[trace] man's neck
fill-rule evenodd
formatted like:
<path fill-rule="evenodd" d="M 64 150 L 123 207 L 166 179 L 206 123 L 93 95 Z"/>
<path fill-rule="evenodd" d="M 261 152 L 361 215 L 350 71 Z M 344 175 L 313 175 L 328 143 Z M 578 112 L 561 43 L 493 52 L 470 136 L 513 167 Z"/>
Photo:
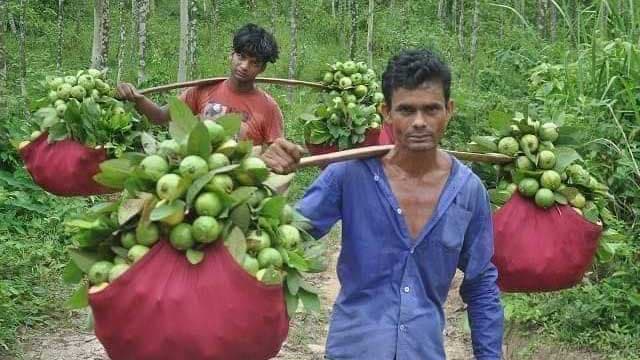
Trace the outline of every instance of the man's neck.
<path fill-rule="evenodd" d="M 409 151 L 411 150 L 401 148 L 396 145 L 384 159 L 387 164 L 391 164 L 395 167 L 398 168 L 408 175 L 415 176 L 419 176 L 437 170 L 440 164 L 440 151 L 438 147 L 427 151 Z"/>
<path fill-rule="evenodd" d="M 245 82 L 241 82 L 236 79 L 230 76 L 229 81 L 229 85 L 233 91 L 241 93 L 246 93 L 254 91 L 256 89 L 255 85 L 255 81 Z"/>

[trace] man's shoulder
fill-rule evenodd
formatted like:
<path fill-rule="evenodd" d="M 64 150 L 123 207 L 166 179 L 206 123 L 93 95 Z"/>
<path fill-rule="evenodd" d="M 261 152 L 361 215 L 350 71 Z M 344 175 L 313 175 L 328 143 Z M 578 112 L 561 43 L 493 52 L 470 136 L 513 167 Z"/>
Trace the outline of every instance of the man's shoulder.
<path fill-rule="evenodd" d="M 264 90 L 260 88 L 257 88 L 257 94 L 259 95 L 258 98 L 267 106 L 272 107 L 279 108 L 278 104 L 272 96 Z"/>

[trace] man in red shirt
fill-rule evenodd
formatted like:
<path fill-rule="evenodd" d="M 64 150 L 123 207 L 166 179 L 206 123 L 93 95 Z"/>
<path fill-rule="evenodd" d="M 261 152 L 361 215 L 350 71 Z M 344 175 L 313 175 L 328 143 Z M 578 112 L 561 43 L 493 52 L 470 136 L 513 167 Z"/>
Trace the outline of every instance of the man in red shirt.
<path fill-rule="evenodd" d="M 273 36 L 264 29 L 254 24 L 247 24 L 237 31 L 233 40 L 233 51 L 230 56 L 231 66 L 229 79 L 210 85 L 189 88 L 179 97 L 202 119 L 215 119 L 227 113 L 237 113 L 241 115 L 243 120 L 239 136 L 239 140 L 252 140 L 254 145 L 268 145 L 283 136 L 283 121 L 282 114 L 277 104 L 271 96 L 256 87 L 255 78 L 265 70 L 268 62 L 274 63 L 278 57 L 279 52 L 277 43 Z M 117 89 L 119 97 L 135 103 L 137 110 L 156 123 L 167 123 L 171 118 L 167 107 L 158 105 L 137 91 L 135 87 L 128 83 L 120 83 Z"/>

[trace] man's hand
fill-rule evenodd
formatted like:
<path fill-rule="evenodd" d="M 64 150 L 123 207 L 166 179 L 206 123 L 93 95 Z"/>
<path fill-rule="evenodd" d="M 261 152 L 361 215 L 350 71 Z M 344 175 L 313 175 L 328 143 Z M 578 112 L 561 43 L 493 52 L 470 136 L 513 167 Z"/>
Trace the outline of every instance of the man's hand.
<path fill-rule="evenodd" d="M 117 87 L 117 91 L 116 96 L 121 99 L 126 101 L 135 102 L 140 99 L 145 97 L 141 94 L 140 94 L 136 88 L 132 84 L 128 83 L 120 83 Z"/>
<path fill-rule="evenodd" d="M 304 152 L 304 149 L 298 145 L 281 138 L 279 138 L 272 144 L 268 148 L 261 156 L 262 159 L 273 172 L 280 174 L 289 174 L 295 170 Z"/>

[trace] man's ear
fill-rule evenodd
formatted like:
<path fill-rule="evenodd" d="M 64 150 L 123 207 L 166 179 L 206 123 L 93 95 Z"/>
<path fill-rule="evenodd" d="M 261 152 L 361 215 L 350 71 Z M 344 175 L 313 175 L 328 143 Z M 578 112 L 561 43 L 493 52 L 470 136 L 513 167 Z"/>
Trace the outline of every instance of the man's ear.
<path fill-rule="evenodd" d="M 389 105 L 385 100 L 380 106 L 380 111 L 382 115 L 384 122 L 389 123 L 391 123 L 390 113 L 391 109 L 391 105 Z"/>

